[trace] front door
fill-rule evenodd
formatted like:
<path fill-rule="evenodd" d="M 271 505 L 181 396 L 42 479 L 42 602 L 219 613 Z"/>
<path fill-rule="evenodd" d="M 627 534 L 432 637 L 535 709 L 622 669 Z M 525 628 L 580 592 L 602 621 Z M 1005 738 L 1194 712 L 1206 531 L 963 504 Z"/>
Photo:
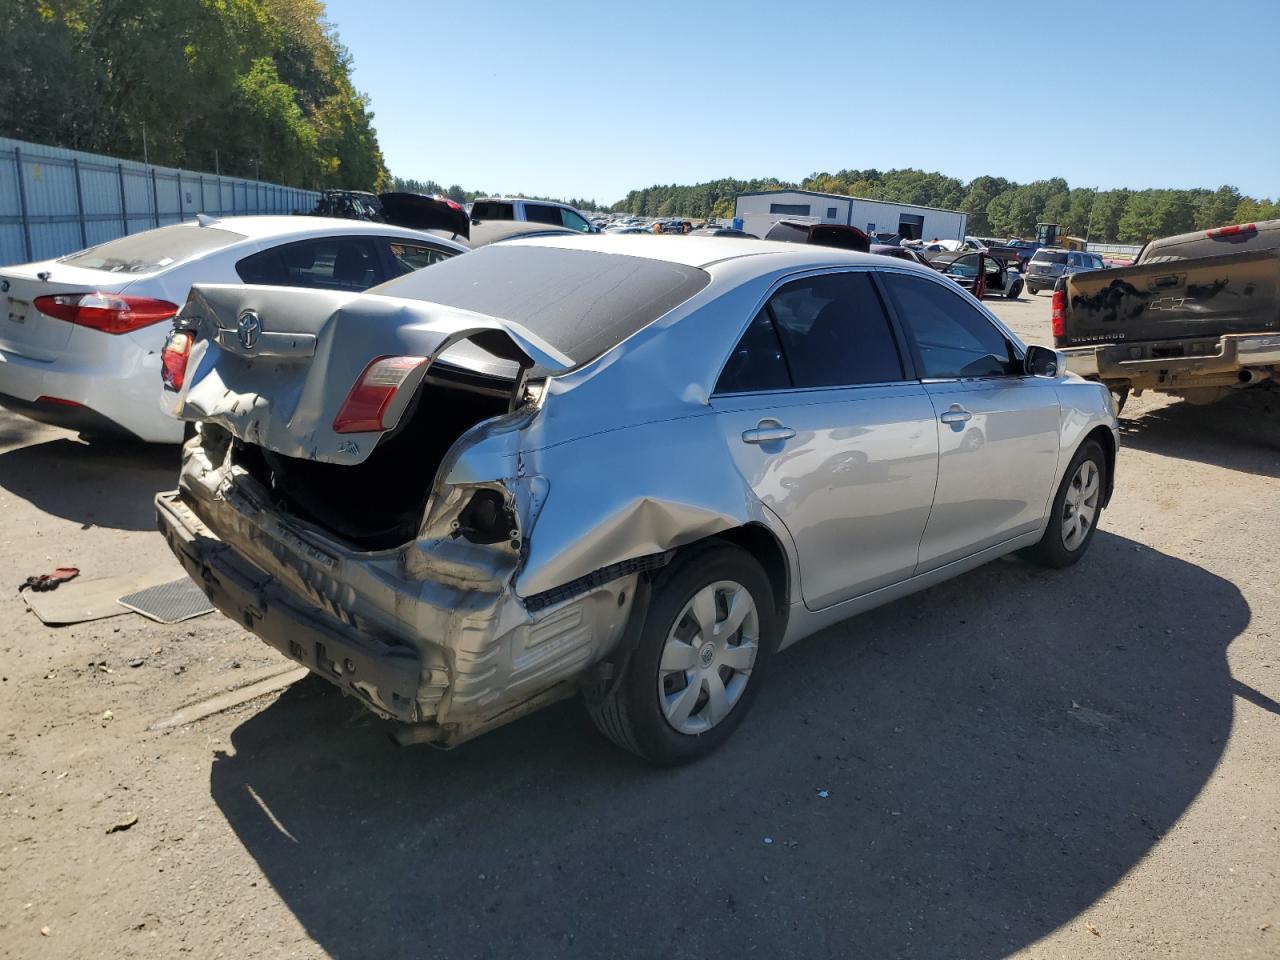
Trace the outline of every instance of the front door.
<path fill-rule="evenodd" d="M 907 380 L 900 349 L 869 273 L 863 271 L 820 273 L 781 286 L 753 321 L 724 368 L 712 401 L 724 441 L 745 481 L 764 504 L 782 520 L 794 540 L 799 560 L 801 593 L 806 607 L 816 610 L 910 577 L 914 573 L 936 483 L 938 439 L 933 405 L 919 381 Z"/>
<path fill-rule="evenodd" d="M 994 323 L 960 294 L 933 279 L 886 273 L 885 284 L 916 351 L 917 365 L 934 410 L 939 446 L 938 484 L 931 513 L 920 545 L 919 572 L 924 572 L 1040 528 L 1051 495 L 1059 454 L 1059 407 L 1053 380 L 1024 376 L 1018 351 Z"/>

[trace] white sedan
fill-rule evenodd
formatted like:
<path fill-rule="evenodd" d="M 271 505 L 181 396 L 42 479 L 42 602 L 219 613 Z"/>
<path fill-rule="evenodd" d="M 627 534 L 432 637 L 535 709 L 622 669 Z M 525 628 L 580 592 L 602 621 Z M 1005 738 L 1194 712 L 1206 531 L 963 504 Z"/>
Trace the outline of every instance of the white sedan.
<path fill-rule="evenodd" d="M 164 412 L 160 404 L 161 358 L 171 321 L 195 282 L 284 285 L 355 292 L 467 251 L 466 245 L 427 232 L 378 223 L 304 216 L 249 216 L 218 219 L 202 215 L 199 219 L 118 238 L 55 260 L 0 268 L 0 404 L 36 420 L 95 434 L 124 434 L 147 442 L 174 443 L 181 441 L 185 426 Z"/>

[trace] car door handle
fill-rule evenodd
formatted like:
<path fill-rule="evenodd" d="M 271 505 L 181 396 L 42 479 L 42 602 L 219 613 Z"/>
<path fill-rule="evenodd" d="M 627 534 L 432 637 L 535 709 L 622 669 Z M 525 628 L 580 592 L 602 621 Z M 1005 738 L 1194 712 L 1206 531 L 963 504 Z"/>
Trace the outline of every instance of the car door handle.
<path fill-rule="evenodd" d="M 745 430 L 742 434 L 743 443 L 756 444 L 785 441 L 796 436 L 796 431 L 774 420 L 761 420 L 756 428 Z"/>
<path fill-rule="evenodd" d="M 951 424 L 967 422 L 972 418 L 972 414 L 957 404 L 953 404 L 949 409 L 941 414 L 939 419 L 944 423 Z"/>

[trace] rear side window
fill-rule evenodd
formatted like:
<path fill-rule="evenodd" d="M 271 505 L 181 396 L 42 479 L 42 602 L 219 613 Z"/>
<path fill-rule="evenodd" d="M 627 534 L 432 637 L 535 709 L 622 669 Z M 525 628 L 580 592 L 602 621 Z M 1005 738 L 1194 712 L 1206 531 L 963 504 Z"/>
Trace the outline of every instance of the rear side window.
<path fill-rule="evenodd" d="M 728 359 L 717 383 L 715 392 L 720 394 L 782 390 L 791 387 L 792 382 L 777 333 L 767 308 L 757 314 Z"/>
<path fill-rule="evenodd" d="M 591 224 L 583 217 L 574 211 L 566 208 L 559 208 L 560 222 L 564 227 L 582 232 L 590 232 L 591 228 Z"/>
<path fill-rule="evenodd" d="M 903 367 L 888 320 L 870 276 L 865 271 L 822 275 L 795 281 L 782 287 L 750 326 L 728 361 L 717 386 L 717 393 L 780 389 L 790 386 L 800 389 L 860 385 L 903 380 Z"/>
<path fill-rule="evenodd" d="M 386 279 L 374 240 L 366 237 L 329 237 L 286 244 L 253 255 L 238 262 L 235 269 L 246 284 L 289 286 L 360 292 Z"/>
<path fill-rule="evenodd" d="M 384 242 L 389 253 L 394 276 L 399 276 L 440 262 L 452 256 L 453 252 L 422 243 L 394 238 L 387 238 Z"/>
<path fill-rule="evenodd" d="M 216 227 L 200 227 L 193 224 L 178 224 L 121 237 L 62 258 L 60 262 L 83 268 L 130 274 L 151 273 L 175 263 L 209 253 L 245 239 L 244 235 Z"/>
<path fill-rule="evenodd" d="M 884 279 L 900 318 L 909 328 L 921 358 L 921 375 L 926 379 L 948 379 L 1005 376 L 1017 373 L 1009 341 L 990 321 L 959 294 L 936 282 L 900 274 L 885 274 Z"/>
<path fill-rule="evenodd" d="M 472 205 L 471 218 L 478 220 L 511 220 L 515 219 L 513 204 L 508 202 L 477 201 Z"/>
<path fill-rule="evenodd" d="M 562 226 L 562 221 L 559 208 L 540 204 L 526 203 L 525 207 L 526 219 L 531 222 L 550 224 L 558 226 Z"/>

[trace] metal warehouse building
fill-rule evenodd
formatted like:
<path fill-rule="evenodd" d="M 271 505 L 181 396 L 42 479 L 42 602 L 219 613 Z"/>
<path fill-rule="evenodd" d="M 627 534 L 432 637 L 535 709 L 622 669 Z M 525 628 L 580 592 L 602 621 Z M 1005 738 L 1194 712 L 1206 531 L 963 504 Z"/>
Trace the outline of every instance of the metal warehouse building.
<path fill-rule="evenodd" d="M 870 233 L 895 233 L 906 239 L 963 239 L 967 228 L 967 214 L 945 209 L 800 190 L 774 190 L 743 193 L 736 197 L 735 217 L 741 219 L 747 232 L 763 237 L 775 222 L 783 218 L 853 226 Z"/>

